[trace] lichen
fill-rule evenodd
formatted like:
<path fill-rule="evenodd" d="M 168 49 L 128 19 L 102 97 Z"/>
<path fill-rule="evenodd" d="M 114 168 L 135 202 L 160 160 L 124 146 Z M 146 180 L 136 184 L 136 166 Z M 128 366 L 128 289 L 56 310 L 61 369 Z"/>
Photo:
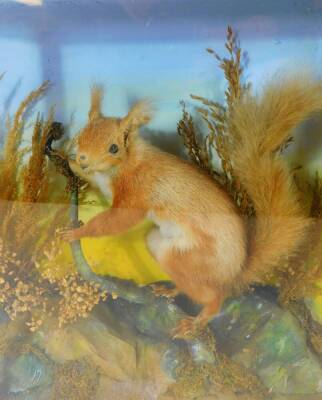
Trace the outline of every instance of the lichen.
<path fill-rule="evenodd" d="M 49 400 L 85 400 L 94 399 L 98 388 L 99 378 L 99 372 L 97 368 L 84 359 L 81 360 L 71 361 L 56 366 L 54 374 L 54 381 L 51 399 Z"/>

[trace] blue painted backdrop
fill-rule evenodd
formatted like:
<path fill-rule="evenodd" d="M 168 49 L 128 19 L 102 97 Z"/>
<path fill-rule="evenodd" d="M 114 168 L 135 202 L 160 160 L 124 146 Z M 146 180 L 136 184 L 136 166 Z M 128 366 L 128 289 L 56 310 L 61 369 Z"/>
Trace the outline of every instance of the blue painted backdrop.
<path fill-rule="evenodd" d="M 77 131 L 86 119 L 89 101 L 89 87 L 96 82 L 105 83 L 107 90 L 104 110 L 111 115 L 123 115 L 135 99 L 149 97 L 154 100 L 157 110 L 156 117 L 149 127 L 163 134 L 174 132 L 180 113 L 180 100 L 189 101 L 190 93 L 221 99 L 225 86 L 224 79 L 213 58 L 204 51 L 210 46 L 223 55 L 226 26 L 230 24 L 239 31 L 242 47 L 248 51 L 250 61 L 246 76 L 258 86 L 271 74 L 280 69 L 287 70 L 300 66 L 308 66 L 320 74 L 322 63 L 322 0 L 118 0 L 44 0 L 42 6 L 28 6 L 12 1 L 0 1 L 0 71 L 6 71 L 6 77 L 0 85 L 0 112 L 3 117 L 8 112 L 13 111 L 25 94 L 45 79 L 51 79 L 53 87 L 43 108 L 55 103 L 58 117 L 66 122 L 74 117 L 73 131 Z M 318 131 L 318 127 L 313 124 L 312 130 Z M 304 150 L 310 153 L 310 146 Z"/>

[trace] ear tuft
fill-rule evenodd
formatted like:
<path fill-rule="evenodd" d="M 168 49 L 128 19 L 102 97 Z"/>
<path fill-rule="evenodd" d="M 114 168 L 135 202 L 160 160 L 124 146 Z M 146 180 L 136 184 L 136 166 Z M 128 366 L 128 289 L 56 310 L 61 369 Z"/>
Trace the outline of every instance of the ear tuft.
<path fill-rule="evenodd" d="M 131 126 L 137 128 L 148 123 L 152 118 L 153 114 L 152 102 L 149 100 L 143 100 L 134 104 L 130 110 L 128 114 L 123 120 L 126 124 L 127 126 Z"/>
<path fill-rule="evenodd" d="M 103 98 L 104 96 L 104 90 L 103 86 L 99 85 L 95 85 L 92 87 L 91 94 L 91 104 L 89 114 L 89 121 L 93 121 L 102 117 L 102 110 L 101 112 Z"/>

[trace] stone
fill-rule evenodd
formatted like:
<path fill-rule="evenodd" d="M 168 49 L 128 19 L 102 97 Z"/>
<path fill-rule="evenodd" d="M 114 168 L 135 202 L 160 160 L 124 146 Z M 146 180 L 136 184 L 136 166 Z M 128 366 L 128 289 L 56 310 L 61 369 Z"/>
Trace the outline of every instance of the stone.
<path fill-rule="evenodd" d="M 19 356 L 11 362 L 9 362 L 7 373 L 9 393 L 17 394 L 23 392 L 27 391 L 40 386 L 45 386 L 49 385 L 52 381 L 52 372 L 51 368 L 50 363 L 46 363 L 38 358 L 35 354 L 31 353 L 27 353 Z"/>
<path fill-rule="evenodd" d="M 297 395 L 322 393 L 322 370 L 318 359 L 307 346 L 306 334 L 294 316 L 279 307 L 273 299 L 255 293 L 243 296 L 238 299 L 231 300 L 226 303 L 221 313 L 212 324 L 216 336 L 218 348 L 243 365 L 258 376 L 267 388 L 273 393 Z"/>

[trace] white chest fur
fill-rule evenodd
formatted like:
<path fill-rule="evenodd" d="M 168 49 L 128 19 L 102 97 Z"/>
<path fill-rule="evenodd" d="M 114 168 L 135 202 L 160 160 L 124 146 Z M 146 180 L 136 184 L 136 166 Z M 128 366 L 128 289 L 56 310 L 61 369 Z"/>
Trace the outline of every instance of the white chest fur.
<path fill-rule="evenodd" d="M 93 178 L 94 183 L 99 189 L 107 198 L 111 199 L 113 195 L 111 177 L 109 174 L 99 173 L 101 172 L 95 172 Z"/>

